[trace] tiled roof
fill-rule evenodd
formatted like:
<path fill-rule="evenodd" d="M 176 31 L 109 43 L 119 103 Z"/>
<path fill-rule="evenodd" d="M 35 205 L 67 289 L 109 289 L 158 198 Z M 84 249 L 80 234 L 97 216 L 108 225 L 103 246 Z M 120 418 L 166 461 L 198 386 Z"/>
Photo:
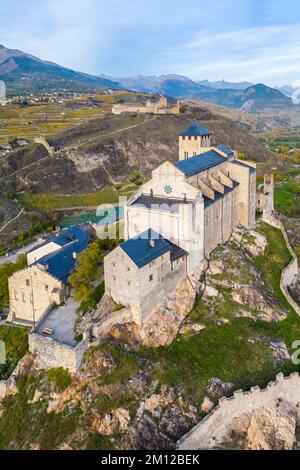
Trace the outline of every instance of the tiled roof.
<path fill-rule="evenodd" d="M 72 240 L 62 237 L 58 236 L 60 243 L 64 243 L 64 246 L 38 260 L 35 264 L 45 266 L 47 272 L 64 283 L 68 283 L 68 278 L 75 266 L 76 260 L 73 255 L 74 253 L 78 254 L 86 249 L 91 240 L 90 235 L 84 230 L 77 226 L 72 228 L 64 232 L 69 232 L 70 236 L 72 235 L 76 238 Z"/>
<path fill-rule="evenodd" d="M 171 251 L 171 260 L 172 258 L 172 252 L 177 253 L 177 258 L 187 254 L 186 252 L 176 245 L 164 238 L 150 227 L 149 229 L 135 237 L 124 242 L 119 245 L 125 253 L 129 256 L 139 269 L 166 253 Z M 152 247 L 149 240 L 153 240 L 154 246 Z M 180 255 L 178 250 L 181 250 Z"/>
<path fill-rule="evenodd" d="M 234 151 L 230 148 L 224 145 L 219 145 L 217 148 L 224 153 L 229 157 L 229 156 L 233 156 L 234 155 Z"/>
<path fill-rule="evenodd" d="M 184 174 L 188 177 L 201 172 L 208 169 L 227 161 L 227 159 L 212 149 L 208 151 L 203 153 L 196 156 L 181 160 L 175 163 L 175 166 L 180 170 L 184 172 Z"/>
<path fill-rule="evenodd" d="M 49 242 L 53 242 L 61 246 L 62 247 L 71 242 L 81 237 L 82 229 L 78 226 L 72 226 L 65 230 L 62 230 L 54 234 L 51 234 L 46 240 L 49 244 Z"/>
<path fill-rule="evenodd" d="M 211 131 L 206 128 L 195 122 L 186 127 L 179 135 L 182 136 L 205 136 L 213 134 L 211 132 Z"/>

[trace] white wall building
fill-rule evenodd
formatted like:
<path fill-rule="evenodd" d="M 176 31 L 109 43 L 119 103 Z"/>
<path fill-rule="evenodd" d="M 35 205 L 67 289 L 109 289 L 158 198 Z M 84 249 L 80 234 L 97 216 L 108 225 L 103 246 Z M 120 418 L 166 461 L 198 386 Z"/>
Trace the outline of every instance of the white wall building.
<path fill-rule="evenodd" d="M 195 122 L 179 135 L 179 160 L 175 163 L 165 162 L 153 171 L 151 180 L 146 183 L 131 197 L 124 209 L 124 237 L 130 245 L 132 254 L 138 246 L 140 233 L 149 234 L 150 228 L 161 236 L 168 243 L 173 244 L 187 253 L 186 274 L 194 285 L 198 283 L 200 262 L 219 244 L 226 242 L 235 228 L 240 224 L 250 229 L 255 223 L 256 197 L 256 167 L 254 163 L 237 160 L 234 152 L 225 146 L 211 147 L 211 132 Z M 155 276 L 152 280 L 153 291 L 160 294 L 150 296 L 148 301 L 144 298 L 148 285 L 147 276 L 138 275 L 138 283 L 130 284 L 130 294 L 126 297 L 123 282 L 128 282 L 128 272 L 123 273 L 124 279 L 112 284 L 113 269 L 118 273 L 122 272 L 124 260 L 120 254 L 120 246 L 105 259 L 106 291 L 113 299 L 134 310 L 137 322 L 143 323 L 159 303 L 176 287 L 178 280 L 166 281 L 166 271 L 163 277 Z M 171 258 L 165 268 L 171 272 Z M 148 271 L 149 267 L 147 263 L 143 268 Z"/>

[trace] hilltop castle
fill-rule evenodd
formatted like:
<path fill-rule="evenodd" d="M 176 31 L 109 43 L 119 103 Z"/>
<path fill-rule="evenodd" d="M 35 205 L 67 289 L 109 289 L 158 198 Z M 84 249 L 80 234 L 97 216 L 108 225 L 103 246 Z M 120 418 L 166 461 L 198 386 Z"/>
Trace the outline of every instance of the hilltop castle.
<path fill-rule="evenodd" d="M 180 103 L 178 100 L 174 106 L 169 106 L 167 97 L 160 96 L 158 100 L 154 102 L 147 98 L 145 105 L 136 103 L 117 103 L 112 106 L 112 113 L 118 115 L 124 113 L 128 113 L 157 114 L 173 114 L 177 115 L 180 114 Z"/>
<path fill-rule="evenodd" d="M 239 160 L 234 151 L 223 145 L 216 147 L 211 146 L 211 131 L 194 122 L 179 134 L 179 160 L 175 163 L 165 162 L 152 172 L 152 179 L 142 186 L 131 198 L 125 207 L 124 216 L 124 242 L 104 258 L 106 294 L 112 297 L 116 303 L 130 307 L 134 321 L 140 325 L 145 324 L 159 303 L 174 291 L 179 283 L 188 278 L 196 288 L 201 272 L 201 263 L 218 245 L 227 242 L 234 229 L 239 225 L 250 228 L 255 226 L 256 196 L 256 167 L 254 163 Z"/>

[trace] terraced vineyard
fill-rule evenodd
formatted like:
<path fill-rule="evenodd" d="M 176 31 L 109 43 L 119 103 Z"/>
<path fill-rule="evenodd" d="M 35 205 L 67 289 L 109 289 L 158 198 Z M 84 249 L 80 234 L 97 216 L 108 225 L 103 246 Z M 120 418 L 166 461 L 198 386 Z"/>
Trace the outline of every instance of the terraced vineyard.
<path fill-rule="evenodd" d="M 128 96 L 126 94 L 119 93 L 115 95 L 104 95 L 98 94 L 91 97 L 84 95 L 79 96 L 66 101 L 62 104 L 56 103 L 38 103 L 27 106 L 8 105 L 0 107 L 0 145 L 8 143 L 13 137 L 32 139 L 37 136 L 52 136 L 59 132 L 84 122 L 91 117 L 98 117 L 111 110 L 111 104 L 120 99 L 120 95 Z"/>

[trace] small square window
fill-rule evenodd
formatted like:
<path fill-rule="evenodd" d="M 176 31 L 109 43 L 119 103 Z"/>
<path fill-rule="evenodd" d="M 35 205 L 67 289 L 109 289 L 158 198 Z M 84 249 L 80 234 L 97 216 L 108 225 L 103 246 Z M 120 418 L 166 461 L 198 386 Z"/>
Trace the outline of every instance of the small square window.
<path fill-rule="evenodd" d="M 26 286 L 30 286 L 30 283 L 29 279 L 26 279 Z"/>
<path fill-rule="evenodd" d="M 113 280 L 116 281 L 116 276 L 113 276 Z"/>
<path fill-rule="evenodd" d="M 152 282 L 153 280 L 153 275 L 152 273 L 149 277 L 149 282 Z"/>
<path fill-rule="evenodd" d="M 128 266 L 127 271 L 130 272 L 130 267 L 129 268 Z"/>
<path fill-rule="evenodd" d="M 114 261 L 113 263 L 113 267 L 116 267 L 116 263 Z"/>
<path fill-rule="evenodd" d="M 47 285 L 45 285 L 45 289 L 48 291 L 49 290 L 49 286 Z"/>
<path fill-rule="evenodd" d="M 128 281 L 128 286 L 132 285 L 131 284 L 131 281 Z"/>

